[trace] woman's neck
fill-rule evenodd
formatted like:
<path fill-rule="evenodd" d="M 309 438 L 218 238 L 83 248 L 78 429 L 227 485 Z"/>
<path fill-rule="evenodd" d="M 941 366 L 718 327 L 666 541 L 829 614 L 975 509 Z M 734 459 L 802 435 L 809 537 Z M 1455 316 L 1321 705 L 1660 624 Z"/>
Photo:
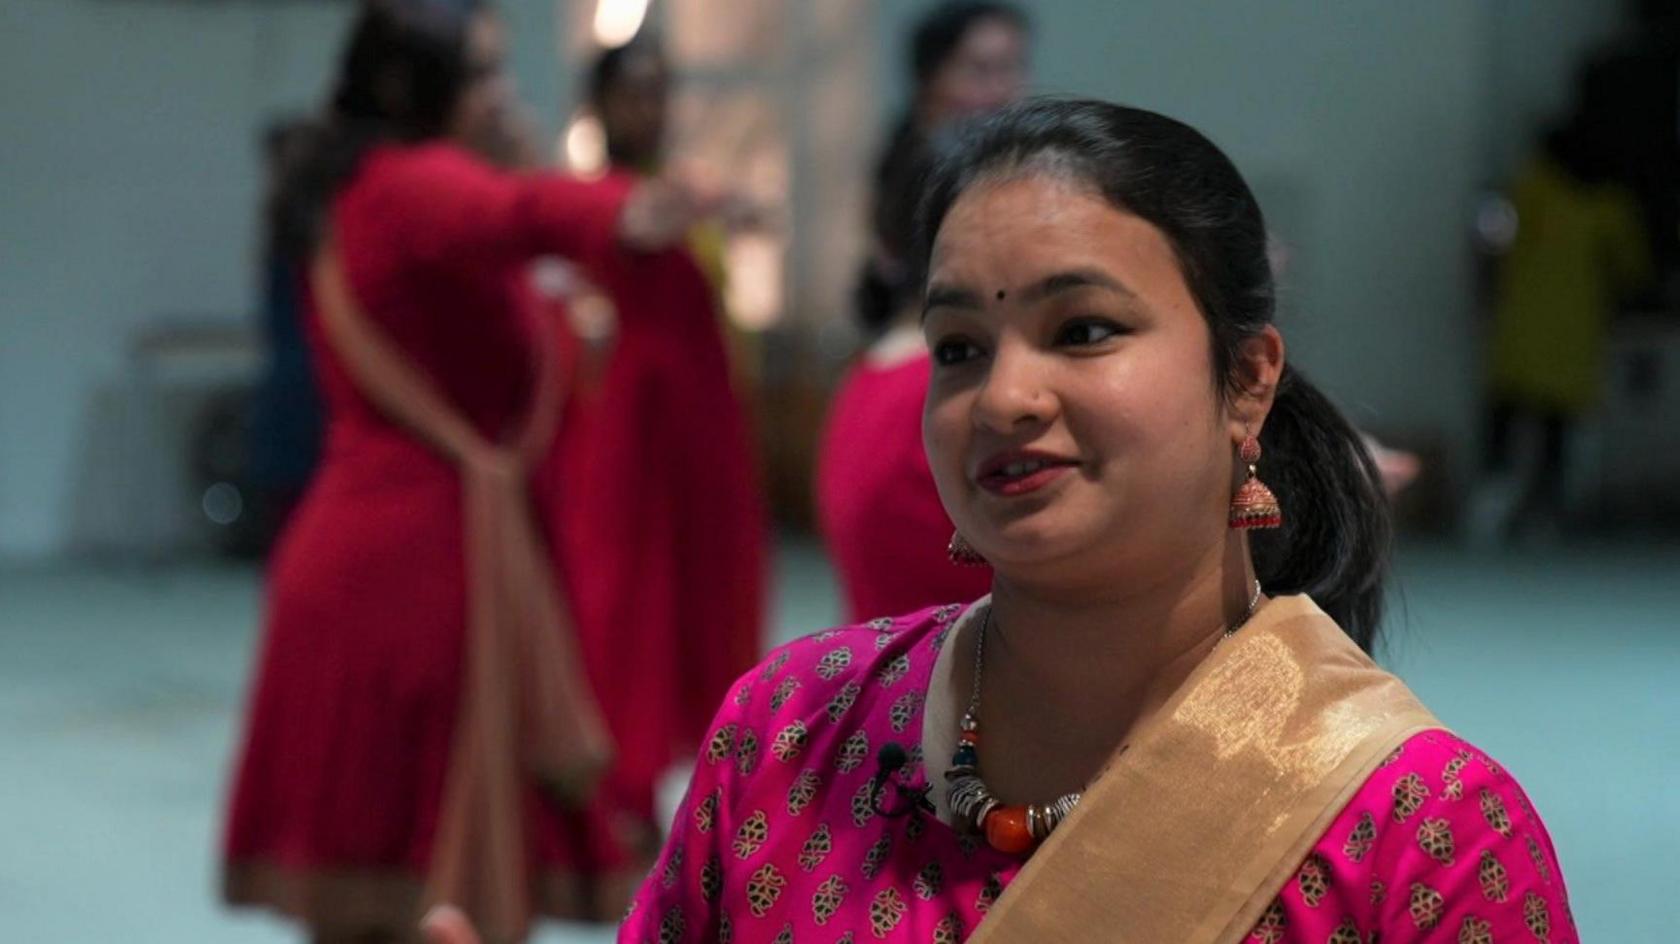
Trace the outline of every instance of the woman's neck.
<path fill-rule="evenodd" d="M 1082 789 L 1118 747 L 1160 710 L 1228 629 L 1244 620 L 1253 594 L 1253 576 L 1244 541 L 1233 535 L 1192 566 L 1142 587 L 1117 580 L 1114 592 L 1071 600 L 1066 595 L 1013 584 L 1001 576 L 995 583 L 990 634 L 986 642 L 982 712 L 987 739 L 987 762 L 999 781 L 992 786 L 1001 795 L 1042 802 L 1064 791 Z M 958 673 L 971 685 L 972 671 Z"/>

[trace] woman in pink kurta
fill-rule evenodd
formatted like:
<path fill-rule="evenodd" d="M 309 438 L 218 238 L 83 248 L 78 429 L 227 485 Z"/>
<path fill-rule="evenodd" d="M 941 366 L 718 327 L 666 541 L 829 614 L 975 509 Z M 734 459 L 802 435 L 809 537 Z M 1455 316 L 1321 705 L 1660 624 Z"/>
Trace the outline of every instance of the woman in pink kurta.
<path fill-rule="evenodd" d="M 644 884 L 619 937 L 628 942 L 1066 941 L 1108 939 L 1186 944 L 1576 941 L 1556 852 L 1524 793 L 1499 765 L 1442 726 L 1397 679 L 1370 660 L 1382 617 L 1388 518 L 1379 476 L 1356 430 L 1283 356 L 1260 207 L 1229 159 L 1194 129 L 1155 113 L 1094 101 L 1037 100 L 1010 107 L 972 128 L 927 181 L 916 260 L 926 275 L 922 329 L 933 364 L 923 417 L 925 451 L 943 506 L 971 555 L 991 563 L 991 596 L 821 633 L 784 647 L 740 680 L 721 709 L 660 863 Z"/>
<path fill-rule="evenodd" d="M 960 941 L 975 928 L 1026 862 L 959 833 L 906 798 L 929 783 L 928 764 L 916 755 L 935 658 L 964 607 L 949 606 L 820 633 L 782 647 L 737 683 L 717 717 L 664 854 L 634 904 L 619 939 L 633 944 L 685 942 Z M 1575 942 L 1561 873 L 1548 834 L 1517 782 L 1486 754 L 1444 730 L 1414 735 L 1367 779 L 1326 830 L 1247 938 L 1258 943 L 1346 944 L 1445 941 Z M 890 743 L 906 748 L 911 761 L 875 795 L 879 750 Z"/>

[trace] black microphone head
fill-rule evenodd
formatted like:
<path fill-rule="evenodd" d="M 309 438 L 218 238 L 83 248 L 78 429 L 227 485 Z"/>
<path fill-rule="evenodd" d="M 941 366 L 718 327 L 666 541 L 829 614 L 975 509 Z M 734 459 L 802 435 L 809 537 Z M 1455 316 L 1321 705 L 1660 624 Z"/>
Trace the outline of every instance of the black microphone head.
<path fill-rule="evenodd" d="M 878 753 L 878 764 L 881 770 L 888 772 L 895 772 L 905 766 L 909 761 L 908 753 L 902 746 L 896 743 L 888 742 L 881 747 Z"/>
<path fill-rule="evenodd" d="M 895 818 L 909 815 L 921 811 L 932 811 L 933 807 L 926 795 L 931 787 L 926 784 L 916 787 L 909 787 L 893 779 L 909 764 L 910 756 L 906 749 L 897 743 L 888 742 L 881 747 L 877 754 L 878 763 L 877 770 L 872 780 L 871 804 L 882 815 Z M 882 803 L 884 789 L 890 780 L 899 795 L 899 803 L 884 807 Z"/>

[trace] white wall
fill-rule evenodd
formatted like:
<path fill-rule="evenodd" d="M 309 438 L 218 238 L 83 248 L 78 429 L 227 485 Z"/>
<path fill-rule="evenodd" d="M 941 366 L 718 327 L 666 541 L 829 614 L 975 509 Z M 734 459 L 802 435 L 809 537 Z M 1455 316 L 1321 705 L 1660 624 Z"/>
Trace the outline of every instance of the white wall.
<path fill-rule="evenodd" d="M 94 394 L 119 382 L 132 332 L 162 317 L 198 314 L 210 319 L 247 320 L 254 307 L 254 209 L 259 196 L 257 134 L 273 115 L 311 108 L 323 92 L 353 3 L 333 0 L 5 0 L 0 5 L 0 357 L 0 555 L 43 555 L 66 549 L 70 524 L 88 502 L 111 502 L 110 496 L 88 494 L 89 464 L 113 452 L 87 440 L 112 433 Z M 513 57 L 521 86 L 553 127 L 564 83 L 553 70 L 555 31 L 552 0 L 505 0 L 500 4 L 514 32 Z"/>

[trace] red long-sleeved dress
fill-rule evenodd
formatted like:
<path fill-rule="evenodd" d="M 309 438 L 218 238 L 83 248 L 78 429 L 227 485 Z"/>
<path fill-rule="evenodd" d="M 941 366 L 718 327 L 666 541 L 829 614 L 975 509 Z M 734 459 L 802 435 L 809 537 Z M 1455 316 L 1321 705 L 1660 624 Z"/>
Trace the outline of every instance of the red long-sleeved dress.
<path fill-rule="evenodd" d="M 312 349 L 328 416 L 324 461 L 274 554 L 268 580 L 260 658 L 254 672 L 244 744 L 235 775 L 225 835 L 225 893 L 231 902 L 272 907 L 320 928 L 408 927 L 430 862 L 463 687 L 463 654 L 468 601 L 460 472 L 450 460 L 383 414 L 364 396 L 324 339 L 310 299 Z M 528 262 L 541 254 L 565 255 L 590 270 L 633 263 L 615 244 L 616 222 L 628 185 L 621 181 L 586 183 L 549 175 L 511 175 L 492 168 L 450 144 L 381 147 L 371 152 L 331 207 L 332 236 L 352 293 L 367 317 L 488 441 L 500 440 L 518 426 L 530 403 L 542 330 L 525 281 Z M 562 916 L 603 917 L 615 906 L 601 890 L 631 877 L 632 864 L 600 804 L 570 810 L 556 805 L 532 783 L 525 788 L 525 830 L 536 909 Z M 556 522 L 540 508 L 550 503 L 536 482 L 534 516 L 552 547 Z"/>
<path fill-rule="evenodd" d="M 687 249 L 677 249 L 627 263 L 619 259 L 588 272 L 616 310 L 616 331 L 599 364 L 573 369 L 574 387 L 549 461 L 536 473 L 540 490 L 552 498 L 549 514 L 584 662 L 617 748 L 601 793 L 620 824 L 653 833 L 656 783 L 671 765 L 691 759 L 717 702 L 761 654 L 766 572 L 767 513 L 747 417 L 734 388 L 712 287 Z M 571 360 L 585 363 L 592 355 L 579 352 Z"/>

